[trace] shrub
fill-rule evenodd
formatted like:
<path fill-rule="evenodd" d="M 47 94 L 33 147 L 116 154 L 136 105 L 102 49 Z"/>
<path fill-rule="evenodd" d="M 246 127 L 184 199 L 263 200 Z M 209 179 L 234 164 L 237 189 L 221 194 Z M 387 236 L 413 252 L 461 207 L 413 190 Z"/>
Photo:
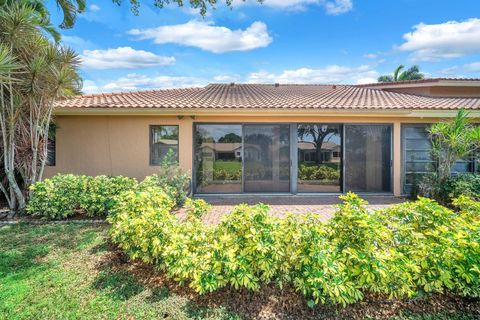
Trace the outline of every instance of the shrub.
<path fill-rule="evenodd" d="M 159 258 L 171 235 L 169 233 L 173 230 L 172 226 L 176 218 L 169 213 L 174 206 L 174 200 L 166 193 L 158 187 L 150 186 L 124 192 L 121 196 L 121 201 L 117 202 L 112 214 L 107 219 L 112 225 L 110 232 L 113 241 L 119 245 L 132 259 L 140 259 L 146 263 L 159 262 Z"/>
<path fill-rule="evenodd" d="M 463 295 L 478 296 L 479 292 L 479 281 L 480 249 L 479 244 L 480 224 L 471 219 L 471 210 L 476 204 L 465 197 L 455 202 L 468 212 L 458 214 L 430 199 L 422 198 L 415 202 L 401 204 L 393 206 L 383 212 L 388 218 L 390 226 L 394 232 L 395 246 L 395 253 L 398 258 L 407 262 L 404 270 L 412 283 L 412 292 L 419 293 L 443 292 L 447 289 Z"/>
<path fill-rule="evenodd" d="M 58 174 L 50 179 L 45 179 L 44 181 L 36 183 L 30 187 L 31 196 L 27 208 L 27 213 L 35 215 L 39 215 L 54 219 L 60 219 L 65 218 L 74 214 L 74 212 L 80 208 L 80 199 L 83 195 L 86 189 L 87 180 L 87 176 L 78 176 L 69 174 L 65 175 Z"/>
<path fill-rule="evenodd" d="M 175 202 L 176 206 L 182 205 L 190 192 L 190 175 L 183 169 L 179 166 L 171 149 L 160 165 L 158 174 L 155 174 L 147 177 L 141 183 L 144 187 L 152 186 L 156 186 L 165 190 Z"/>
<path fill-rule="evenodd" d="M 78 213 L 82 213 L 89 217 L 96 216 L 106 216 L 115 205 L 116 196 L 127 190 L 134 188 L 137 184 L 135 179 L 120 176 L 116 177 L 99 176 L 95 177 L 83 176 L 68 174 L 65 175 L 59 174 L 50 179 L 46 179 L 31 186 L 31 196 L 27 208 L 28 213 L 34 215 L 38 215 L 53 219 L 63 219 Z"/>
<path fill-rule="evenodd" d="M 239 205 L 217 225 L 205 225 L 200 219 L 208 207 L 203 201 L 187 201 L 188 219 L 180 220 L 169 213 L 175 204 L 170 195 L 157 187 L 124 192 L 125 201 L 117 203 L 116 214 L 109 219 L 112 223 L 112 238 L 131 258 L 143 260 L 165 270 L 170 277 L 181 283 L 187 283 L 199 293 L 211 292 L 227 286 L 257 290 L 262 284 L 275 283 L 281 286 L 289 284 L 309 298 L 309 306 L 319 302 L 345 304 L 359 302 L 367 291 L 395 297 L 406 297 L 448 291 L 458 294 L 475 297 L 480 296 L 480 221 L 478 217 L 479 203 L 464 196 L 454 201 L 460 211 L 456 213 L 432 200 L 421 198 L 415 202 L 401 204 L 379 211 L 369 211 L 365 206 L 366 202 L 351 192 L 345 196 L 333 218 L 324 224 L 319 215 L 275 217 L 268 213 L 268 206 L 260 204 L 256 206 Z"/>
<path fill-rule="evenodd" d="M 117 200 L 116 196 L 128 190 L 134 189 L 138 184 L 136 180 L 131 178 L 120 176 L 114 176 L 110 177 L 101 175 L 102 176 L 91 177 L 87 177 L 86 189 L 85 190 L 80 198 L 80 208 L 86 211 L 88 216 L 97 215 L 106 216 L 114 207 Z"/>
<path fill-rule="evenodd" d="M 453 199 L 457 198 L 463 195 L 474 198 L 480 199 L 480 175 L 469 173 L 462 173 L 445 179 L 442 183 L 438 183 L 438 178 L 436 174 L 427 175 L 421 180 L 420 187 L 420 195 L 426 197 L 432 198 L 445 205 L 450 205 Z"/>
<path fill-rule="evenodd" d="M 480 175 L 469 173 L 464 174 L 460 174 L 449 178 L 443 186 L 442 192 L 444 196 L 444 200 L 448 200 L 449 203 L 452 199 L 457 198 L 463 195 L 474 198 L 480 199 Z"/>
<path fill-rule="evenodd" d="M 194 200 L 187 198 L 185 202 L 184 207 L 186 208 L 187 216 L 190 219 L 200 219 L 211 209 L 211 205 L 206 202 L 206 201 L 202 199 L 198 199 Z"/>
<path fill-rule="evenodd" d="M 300 180 L 338 180 L 340 176 L 339 170 L 328 166 L 329 165 L 311 165 L 299 164 L 299 170 L 298 174 Z"/>

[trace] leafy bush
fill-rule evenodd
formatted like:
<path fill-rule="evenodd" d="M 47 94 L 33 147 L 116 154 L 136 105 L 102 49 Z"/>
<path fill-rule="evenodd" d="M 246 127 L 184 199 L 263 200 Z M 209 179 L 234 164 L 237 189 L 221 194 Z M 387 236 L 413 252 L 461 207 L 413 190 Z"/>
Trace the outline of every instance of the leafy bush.
<path fill-rule="evenodd" d="M 79 175 L 65 174 L 67 175 L 59 174 L 50 179 L 46 179 L 31 186 L 30 190 L 32 194 L 27 207 L 27 213 L 34 215 L 39 215 L 53 219 L 59 219 L 66 218 L 73 215 L 78 212 L 90 217 L 95 216 L 106 216 L 109 211 L 115 206 L 115 197 L 125 191 L 134 188 L 137 184 L 135 179 L 120 176 L 114 177 L 101 176 L 93 177 Z"/>
<path fill-rule="evenodd" d="M 31 214 L 44 216 L 49 218 L 56 219 L 65 218 L 74 214 L 74 211 L 80 209 L 80 199 L 86 189 L 87 180 L 87 176 L 78 176 L 69 174 L 65 175 L 60 174 L 48 179 L 36 183 L 30 187 L 31 196 L 27 208 L 27 212 Z"/>
<path fill-rule="evenodd" d="M 176 206 L 182 205 L 190 192 L 190 175 L 183 169 L 179 165 L 172 150 L 170 150 L 160 165 L 158 174 L 155 174 L 147 177 L 141 183 L 144 187 L 155 186 L 162 188 L 166 192 L 174 199 Z"/>
<path fill-rule="evenodd" d="M 184 207 L 186 208 L 187 216 L 188 218 L 193 219 L 199 219 L 203 217 L 211 209 L 211 205 L 206 202 L 206 201 L 202 199 L 198 199 L 194 200 L 187 198 L 185 202 Z"/>
<path fill-rule="evenodd" d="M 438 183 L 438 178 L 436 174 L 426 175 L 421 181 L 419 189 L 421 196 L 432 198 L 443 204 L 447 205 L 451 204 L 452 200 L 463 195 L 474 198 L 480 199 L 480 174 L 464 173 L 446 178 L 442 183 Z"/>
<path fill-rule="evenodd" d="M 188 284 L 199 293 L 211 292 L 227 286 L 255 290 L 264 284 L 273 282 L 281 286 L 289 284 L 311 299 L 309 303 L 338 303 L 344 305 L 360 301 L 367 291 L 395 297 L 409 297 L 448 290 L 457 294 L 475 297 L 480 295 L 480 225 L 478 202 L 462 196 L 454 203 L 459 209 L 458 214 L 430 199 L 422 198 L 415 202 L 401 204 L 382 210 L 371 212 L 365 206 L 365 202 L 352 193 L 346 195 L 333 218 L 324 224 L 318 215 L 276 217 L 268 213 L 268 206 L 260 204 L 256 206 L 239 205 L 216 226 L 206 225 L 200 219 L 208 206 L 202 201 L 187 201 L 189 217 L 182 220 L 168 213 L 175 204 L 169 195 L 155 186 L 151 189 L 126 192 L 127 201 L 118 203 L 117 213 L 109 219 L 112 223 L 112 239 L 132 258 L 155 264 L 178 282 Z"/>
<path fill-rule="evenodd" d="M 310 165 L 300 164 L 298 172 L 299 178 L 301 180 L 339 180 L 340 176 L 339 170 L 331 167 L 327 165 Z"/>
<path fill-rule="evenodd" d="M 464 295 L 475 296 L 480 295 L 480 248 L 479 244 L 480 236 L 480 224 L 478 219 L 472 219 L 472 208 L 476 206 L 476 202 L 463 197 L 455 202 L 462 208 L 463 213 L 458 214 L 430 199 L 422 198 L 415 202 L 400 204 L 392 207 L 380 213 L 386 215 L 393 232 L 395 243 L 394 249 L 397 261 L 404 261 L 404 277 L 410 280 L 411 292 L 417 294 L 421 293 L 442 292 L 448 290 Z"/>
<path fill-rule="evenodd" d="M 152 186 L 125 191 L 121 196 L 122 200 L 117 202 L 113 212 L 107 219 L 112 225 L 110 232 L 113 241 L 120 244 L 122 248 L 130 257 L 134 259 L 138 258 L 147 263 L 154 262 L 158 262 L 164 247 L 171 235 L 170 233 L 173 229 L 173 224 L 176 218 L 170 213 L 175 204 L 172 198 L 160 188 Z"/>
<path fill-rule="evenodd" d="M 445 198 L 448 198 L 448 200 L 460 197 L 462 195 L 468 196 L 474 198 L 480 199 L 480 175 L 469 173 L 464 174 L 460 174 L 452 177 L 444 184 L 443 193 Z"/>

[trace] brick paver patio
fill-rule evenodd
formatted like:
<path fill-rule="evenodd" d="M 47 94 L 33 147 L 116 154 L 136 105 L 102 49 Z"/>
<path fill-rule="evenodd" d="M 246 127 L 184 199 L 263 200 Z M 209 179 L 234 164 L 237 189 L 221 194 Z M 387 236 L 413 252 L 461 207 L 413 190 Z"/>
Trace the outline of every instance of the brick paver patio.
<path fill-rule="evenodd" d="M 288 212 L 296 214 L 319 213 L 326 221 L 331 217 L 335 210 L 335 206 L 342 201 L 336 196 L 265 196 L 249 197 L 245 196 L 229 197 L 203 197 L 203 199 L 212 205 L 212 210 L 204 217 L 204 221 L 210 224 L 214 224 L 219 222 L 222 216 L 230 212 L 236 205 L 244 203 L 251 205 L 262 203 L 269 205 L 271 214 L 281 216 Z M 387 207 L 387 206 L 405 201 L 404 198 L 389 196 L 363 196 L 361 197 L 369 202 L 368 208 L 374 209 Z M 178 214 L 183 215 L 183 210 L 180 210 Z"/>

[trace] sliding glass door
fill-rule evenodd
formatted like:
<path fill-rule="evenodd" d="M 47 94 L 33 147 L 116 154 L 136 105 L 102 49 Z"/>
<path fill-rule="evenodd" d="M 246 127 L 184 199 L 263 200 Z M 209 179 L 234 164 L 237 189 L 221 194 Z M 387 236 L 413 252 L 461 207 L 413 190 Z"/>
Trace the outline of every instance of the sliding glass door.
<path fill-rule="evenodd" d="M 256 123 L 238 124 L 215 123 L 211 124 L 199 123 L 194 125 L 194 190 L 198 194 L 278 193 L 339 193 L 344 191 L 390 193 L 392 188 L 391 162 L 392 158 L 392 125 L 366 124 L 292 123 L 288 124 L 273 123 L 263 124 Z"/>
<path fill-rule="evenodd" d="M 200 124 L 195 126 L 195 167 L 196 193 L 242 193 L 242 126 L 231 124 Z"/>
<path fill-rule="evenodd" d="M 273 192 L 290 192 L 290 125 L 278 124 L 249 124 L 244 126 L 244 191 L 248 193 L 253 193 L 262 192 L 266 193 Z"/>
<path fill-rule="evenodd" d="M 361 125 L 353 124 L 345 126 L 345 148 L 344 152 L 345 170 L 345 191 L 366 192 L 391 192 L 391 157 L 392 129 L 390 125 Z"/>
<path fill-rule="evenodd" d="M 298 156 L 297 177 L 297 190 L 301 193 L 336 193 L 341 192 L 342 140 L 342 125 L 336 124 L 303 123 L 297 125 L 297 152 Z"/>

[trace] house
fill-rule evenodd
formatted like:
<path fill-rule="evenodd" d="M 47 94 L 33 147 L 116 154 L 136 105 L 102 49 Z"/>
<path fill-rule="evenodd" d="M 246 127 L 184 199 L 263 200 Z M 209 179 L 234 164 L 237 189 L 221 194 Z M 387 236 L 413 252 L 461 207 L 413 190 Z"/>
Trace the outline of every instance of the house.
<path fill-rule="evenodd" d="M 193 192 L 197 194 L 239 194 L 260 193 L 269 194 L 338 193 L 350 190 L 361 193 L 389 194 L 400 195 L 408 193 L 421 175 L 434 169 L 434 164 L 430 156 L 430 141 L 426 130 L 429 124 L 452 117 L 462 108 L 468 109 L 475 121 L 480 121 L 480 79 L 430 79 L 426 80 L 360 85 L 212 84 L 202 88 L 189 88 L 120 93 L 85 95 L 57 102 L 55 109 L 56 132 L 54 164 L 46 168 L 47 177 L 59 173 L 126 175 L 140 179 L 156 172 L 165 154 L 172 149 L 181 166 L 192 173 Z M 459 172 L 480 170 L 477 159 L 466 159 L 456 164 L 455 170 Z M 312 175 L 319 175 L 310 183 L 307 176 L 299 183 L 299 169 L 302 164 L 311 168 Z M 341 179 L 325 179 L 326 183 L 321 183 L 323 175 L 337 176 Z"/>

